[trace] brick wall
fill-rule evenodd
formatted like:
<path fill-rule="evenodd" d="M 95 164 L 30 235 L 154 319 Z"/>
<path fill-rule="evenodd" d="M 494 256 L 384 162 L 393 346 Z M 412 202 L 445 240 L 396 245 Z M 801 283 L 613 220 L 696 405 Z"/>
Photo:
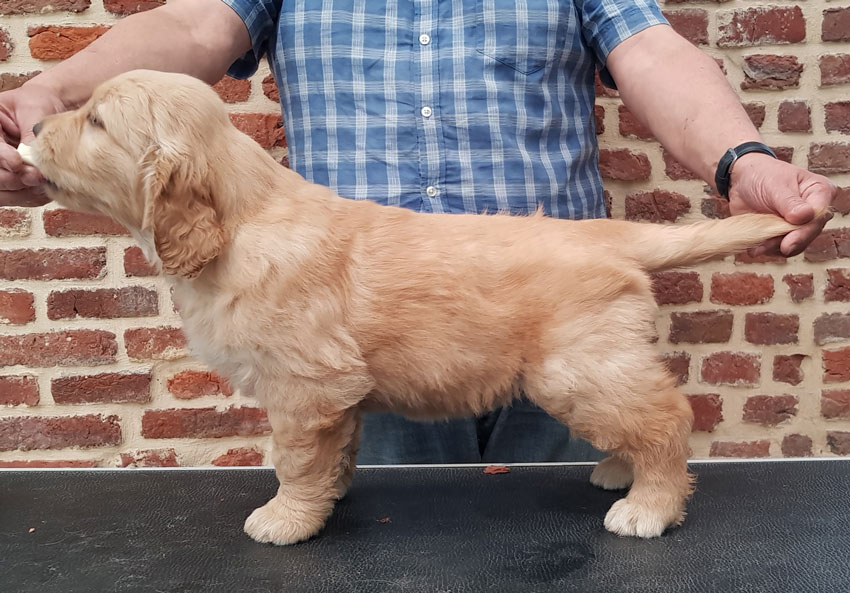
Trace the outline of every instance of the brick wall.
<path fill-rule="evenodd" d="M 757 126 L 782 158 L 833 177 L 843 188 L 835 220 L 805 254 L 789 261 L 741 256 L 695 268 L 656 274 L 660 344 L 697 413 L 692 448 L 694 457 L 850 455 L 850 267 L 850 137 L 850 7 L 838 1 L 811 0 L 754 5 L 748 2 L 667 2 L 662 8 L 680 33 L 717 58 Z M 69 212 L 52 205 L 39 210 L 0 208 L 0 461 L 0 466 L 256 465 L 268 462 L 268 422 L 256 404 L 188 356 L 168 289 L 151 271 L 123 228 L 106 219 Z M 602 148 L 601 160 L 614 217 L 665 222 L 727 216 L 725 204 L 666 154 L 622 105 L 615 93 L 600 87 L 596 114 Z M 124 14 L 158 6 L 160 0 L 0 0 L 0 89 L 9 89 L 88 44 Z M 265 68 L 251 81 L 224 80 L 216 87 L 229 106 L 234 123 L 284 161 L 286 152 L 274 87 Z"/>

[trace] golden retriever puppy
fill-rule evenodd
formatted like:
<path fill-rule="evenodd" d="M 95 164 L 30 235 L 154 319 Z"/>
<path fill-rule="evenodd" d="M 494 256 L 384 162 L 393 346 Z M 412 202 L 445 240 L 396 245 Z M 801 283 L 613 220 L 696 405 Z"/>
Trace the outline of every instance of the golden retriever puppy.
<path fill-rule="evenodd" d="M 273 462 L 280 485 L 276 496 L 248 517 L 244 530 L 257 541 L 288 545 L 316 535 L 351 482 L 358 445 L 359 420 L 363 410 L 391 410 L 420 420 L 472 414 L 509 404 L 520 392 L 611 456 L 596 467 L 590 480 L 602 488 L 631 490 L 606 513 L 604 527 L 620 535 L 652 537 L 681 522 L 692 484 L 685 462 L 693 413 L 653 347 L 655 305 L 647 272 L 693 263 L 743 249 L 795 228 L 772 215 L 746 215 L 685 226 L 666 226 L 605 220 L 567 221 L 534 216 L 427 214 L 341 198 L 276 163 L 260 146 L 232 126 L 220 98 L 206 84 L 182 75 L 135 71 L 102 84 L 81 109 L 45 118 L 32 145 L 33 159 L 49 181 L 48 195 L 67 208 L 106 214 L 128 227 L 147 255 L 170 278 L 192 351 L 203 361 L 266 406 L 273 431 Z"/>

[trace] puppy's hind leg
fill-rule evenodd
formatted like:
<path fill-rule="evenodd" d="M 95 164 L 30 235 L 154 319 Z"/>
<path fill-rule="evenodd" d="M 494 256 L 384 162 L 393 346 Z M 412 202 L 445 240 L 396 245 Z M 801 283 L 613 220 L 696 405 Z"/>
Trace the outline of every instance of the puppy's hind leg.
<path fill-rule="evenodd" d="M 685 502 L 692 490 L 686 463 L 688 447 L 687 442 L 692 422 L 692 411 L 685 397 L 675 389 L 673 381 L 648 345 L 632 344 L 621 349 L 604 351 L 604 360 L 577 356 L 576 348 L 570 349 L 570 362 L 550 359 L 539 372 L 526 375 L 526 390 L 530 398 L 552 415 L 568 425 L 576 435 L 587 439 L 596 447 L 614 455 L 597 466 L 591 477 L 593 483 L 604 488 L 617 489 L 632 485 L 629 494 L 614 504 L 605 518 L 605 527 L 616 534 L 643 537 L 657 537 L 668 527 L 683 522 Z"/>

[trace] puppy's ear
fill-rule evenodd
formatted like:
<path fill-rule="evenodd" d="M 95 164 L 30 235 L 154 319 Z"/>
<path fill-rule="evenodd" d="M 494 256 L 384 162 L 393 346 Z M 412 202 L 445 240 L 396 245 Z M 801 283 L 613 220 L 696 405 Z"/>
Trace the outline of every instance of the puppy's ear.
<path fill-rule="evenodd" d="M 141 164 L 142 177 L 140 185 L 144 201 L 144 212 L 142 229 L 152 231 L 156 252 L 162 262 L 163 272 L 192 279 L 197 276 L 205 266 L 219 254 L 226 239 L 205 170 L 189 158 L 170 155 L 160 147 L 153 147 L 145 155 Z"/>

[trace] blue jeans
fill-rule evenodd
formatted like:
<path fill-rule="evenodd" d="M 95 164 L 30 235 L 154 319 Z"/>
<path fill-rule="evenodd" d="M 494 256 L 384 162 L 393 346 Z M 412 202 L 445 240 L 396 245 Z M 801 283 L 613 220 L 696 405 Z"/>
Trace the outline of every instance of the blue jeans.
<path fill-rule="evenodd" d="M 408 464 L 493 463 L 545 462 L 562 461 L 597 461 L 606 455 L 595 449 L 587 441 L 571 438 L 569 429 L 538 407 L 521 398 L 508 407 L 498 409 L 478 417 L 434 422 L 416 422 L 388 413 L 370 413 L 363 416 L 361 446 L 356 462 L 361 465 Z"/>

